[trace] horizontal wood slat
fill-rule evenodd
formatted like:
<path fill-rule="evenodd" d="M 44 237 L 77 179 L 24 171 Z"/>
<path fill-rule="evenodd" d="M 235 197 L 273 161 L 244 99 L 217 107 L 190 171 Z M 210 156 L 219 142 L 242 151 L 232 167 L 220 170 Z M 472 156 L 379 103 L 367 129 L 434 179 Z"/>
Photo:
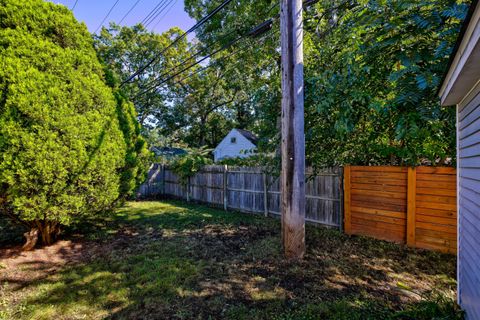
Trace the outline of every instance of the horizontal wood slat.
<path fill-rule="evenodd" d="M 379 185 L 363 183 L 353 183 L 355 184 L 351 184 L 351 188 L 354 189 L 373 191 L 394 192 L 404 193 L 405 191 L 406 193 L 407 187 L 405 186 Z"/>
<path fill-rule="evenodd" d="M 405 243 L 405 232 L 396 232 L 391 230 L 383 229 L 372 227 L 362 225 L 352 224 L 351 230 L 353 235 L 354 234 L 365 236 L 373 237 L 377 239 L 396 242 L 399 243 Z"/>
<path fill-rule="evenodd" d="M 417 170 L 417 174 L 443 174 L 456 175 L 456 169 L 451 167 L 430 167 L 425 166 L 421 167 L 417 167 L 416 170 Z"/>
<path fill-rule="evenodd" d="M 419 167 L 410 169 L 406 167 L 384 166 L 375 167 L 371 166 L 348 166 L 349 177 L 345 192 L 349 197 L 345 204 L 345 220 L 350 222 L 349 230 L 351 234 L 369 236 L 389 241 L 406 243 L 408 230 L 408 245 L 431 250 L 436 250 L 444 252 L 456 253 L 457 234 L 457 208 L 456 169 L 448 167 Z"/>
<path fill-rule="evenodd" d="M 393 166 L 348 166 L 350 167 L 352 171 L 359 172 L 401 172 L 406 173 L 407 171 L 407 167 Z"/>

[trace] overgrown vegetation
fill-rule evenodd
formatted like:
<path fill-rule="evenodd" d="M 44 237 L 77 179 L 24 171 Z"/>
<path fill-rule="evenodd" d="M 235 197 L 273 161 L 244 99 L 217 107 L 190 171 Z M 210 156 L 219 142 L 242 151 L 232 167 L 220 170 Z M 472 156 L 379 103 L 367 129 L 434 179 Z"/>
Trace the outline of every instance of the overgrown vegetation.
<path fill-rule="evenodd" d="M 306 26 L 309 46 L 306 65 L 306 106 L 309 159 L 315 164 L 388 164 L 417 165 L 421 163 L 438 164 L 451 164 L 455 157 L 455 108 L 440 106 L 437 91 L 446 68 L 450 53 L 467 10 L 466 1 L 444 0 L 419 0 L 369 1 L 360 0 L 339 2 L 330 6 L 326 0 L 316 8 L 321 20 L 313 16 Z"/>
<path fill-rule="evenodd" d="M 145 151 L 144 141 L 138 136 L 139 130 L 134 109 L 124 100 L 120 99 L 116 102 L 111 88 L 106 85 L 102 68 L 98 61 L 91 37 L 85 25 L 77 22 L 66 7 L 39 0 L 18 1 L 12 0 L 0 0 L 0 101 L 0 214 L 30 229 L 27 239 L 26 250 L 34 247 L 39 235 L 44 244 L 53 244 L 62 227 L 103 212 L 112 207 L 115 202 L 131 193 L 142 178 L 141 159 Z"/>
<path fill-rule="evenodd" d="M 305 40 L 305 98 L 307 161 L 310 166 L 319 167 L 343 164 L 436 165 L 455 165 L 455 108 L 440 107 L 437 90 L 462 21 L 466 13 L 468 0 L 319 0 L 304 10 Z M 213 16 L 197 31 L 195 44 L 184 39 L 149 66 L 142 76 L 125 86 L 126 92 L 135 105 L 144 129 L 143 134 L 157 146 L 179 145 L 191 148 L 205 147 L 214 148 L 232 128 L 250 129 L 261 138 L 258 146 L 261 153 L 275 154 L 279 149 L 280 81 L 279 23 L 275 18 L 270 32 L 257 37 L 246 37 L 234 45 L 209 58 L 208 67 L 194 66 L 186 72 L 173 76 L 181 65 L 187 67 L 200 56 L 221 48 L 279 12 L 278 2 L 273 0 L 243 0 L 228 5 L 222 14 Z M 97 52 L 117 80 L 126 80 L 136 70 L 151 60 L 181 32 L 177 27 L 160 35 L 148 32 L 140 25 L 125 28 L 112 24 L 95 37 Z M 193 19 L 199 20 L 219 4 L 215 1 L 185 0 L 185 9 Z"/>
<path fill-rule="evenodd" d="M 334 230 L 307 226 L 307 253 L 303 262 L 287 262 L 283 257 L 280 246 L 280 222 L 276 219 L 187 205 L 179 202 L 138 202 L 128 204 L 107 220 L 94 220 L 72 231 L 71 242 L 61 241 L 55 247 L 37 250 L 34 255 L 24 254 L 18 257 L 14 251 L 0 251 L 0 318 L 15 319 L 85 318 L 92 319 L 116 318 L 207 319 L 434 319 L 462 319 L 463 315 L 454 302 L 455 282 L 455 257 L 433 252 L 419 251 L 391 243 L 360 237 L 350 237 Z"/>
<path fill-rule="evenodd" d="M 171 163 L 170 162 L 170 167 L 173 171 L 180 179 L 181 184 L 185 185 L 188 183 L 188 179 L 193 176 L 205 166 L 213 163 L 213 162 L 210 156 L 211 150 L 204 148 L 200 148 L 198 149 L 190 149 L 187 154 L 179 156 L 173 159 Z"/>

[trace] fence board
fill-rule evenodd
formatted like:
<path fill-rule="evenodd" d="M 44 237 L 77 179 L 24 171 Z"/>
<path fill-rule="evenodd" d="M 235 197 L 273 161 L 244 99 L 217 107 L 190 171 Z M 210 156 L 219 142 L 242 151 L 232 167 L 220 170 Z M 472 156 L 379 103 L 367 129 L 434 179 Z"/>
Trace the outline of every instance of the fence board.
<path fill-rule="evenodd" d="M 349 190 L 345 190 L 345 194 L 350 196 L 349 201 L 345 200 L 345 222 L 351 221 L 351 233 L 375 237 L 380 239 L 404 243 L 416 247 L 455 253 L 456 249 L 457 216 L 456 211 L 457 202 L 456 197 L 456 172 L 455 168 L 437 167 L 423 167 L 411 168 L 389 167 L 370 167 L 353 166 L 345 168 L 345 172 L 350 172 L 349 179 Z"/>
<path fill-rule="evenodd" d="M 228 209 L 250 213 L 279 215 L 281 211 L 280 204 L 280 183 L 278 177 L 266 174 L 263 168 L 257 167 L 243 167 L 207 166 L 190 178 L 187 186 L 182 185 L 179 178 L 170 170 L 154 164 L 150 171 L 156 170 L 156 180 L 148 179 L 138 190 L 139 197 L 144 198 L 164 196 L 194 201 Z M 343 207 L 342 168 L 326 168 L 317 172 L 307 169 L 306 174 L 307 178 L 306 185 L 306 221 L 332 226 L 339 228 L 343 227 Z M 154 175 L 154 172 L 149 172 L 149 177 Z"/>

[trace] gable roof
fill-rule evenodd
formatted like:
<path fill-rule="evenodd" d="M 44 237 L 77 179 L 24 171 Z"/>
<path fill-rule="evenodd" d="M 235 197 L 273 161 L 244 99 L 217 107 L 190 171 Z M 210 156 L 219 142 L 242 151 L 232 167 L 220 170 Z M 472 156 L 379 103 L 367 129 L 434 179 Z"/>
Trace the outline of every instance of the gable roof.
<path fill-rule="evenodd" d="M 251 132 L 247 130 L 241 129 L 234 129 L 236 130 L 243 136 L 251 142 L 256 145 L 257 145 L 258 139 L 258 137 Z"/>

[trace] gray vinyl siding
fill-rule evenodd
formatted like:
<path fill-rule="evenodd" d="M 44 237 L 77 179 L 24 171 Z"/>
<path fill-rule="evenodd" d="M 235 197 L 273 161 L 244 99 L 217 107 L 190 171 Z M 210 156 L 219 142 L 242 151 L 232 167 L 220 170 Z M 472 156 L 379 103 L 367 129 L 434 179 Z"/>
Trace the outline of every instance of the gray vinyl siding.
<path fill-rule="evenodd" d="M 480 94 L 477 94 L 472 100 L 458 107 L 458 196 L 459 213 L 458 222 L 458 247 L 458 288 L 459 302 L 467 314 L 467 319 L 480 319 Z"/>

